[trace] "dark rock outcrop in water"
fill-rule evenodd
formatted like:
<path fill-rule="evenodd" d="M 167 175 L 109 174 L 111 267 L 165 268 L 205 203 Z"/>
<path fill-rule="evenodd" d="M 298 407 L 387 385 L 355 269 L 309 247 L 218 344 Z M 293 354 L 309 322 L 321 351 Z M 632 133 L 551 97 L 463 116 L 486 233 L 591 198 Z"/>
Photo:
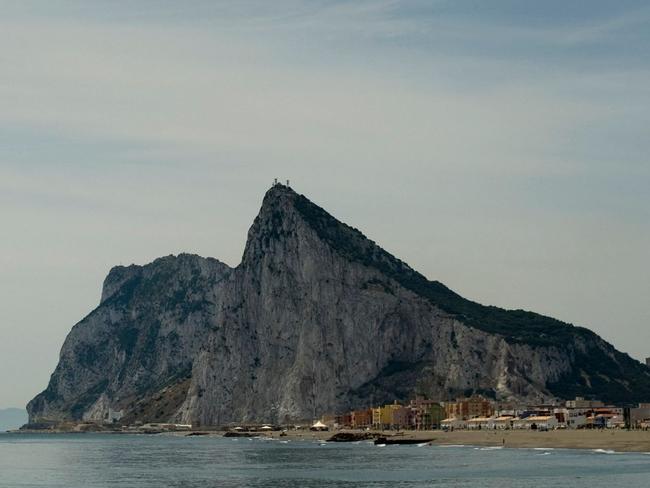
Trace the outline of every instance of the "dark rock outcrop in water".
<path fill-rule="evenodd" d="M 335 442 L 339 443 L 348 442 L 357 442 L 367 440 L 373 440 L 381 436 L 377 433 L 367 432 L 337 432 L 327 439 L 327 442 Z"/>
<path fill-rule="evenodd" d="M 430 281 L 353 229 L 289 188 L 278 184 L 266 193 L 261 210 L 250 230 L 241 264 L 234 269 L 214 259 L 191 255 L 167 256 L 144 266 L 115 267 L 105 281 L 100 305 L 72 329 L 63 346 L 59 362 L 46 390 L 28 404 L 31 421 L 121 418 L 125 421 L 173 421 L 214 426 L 233 421 L 277 421 L 313 418 L 323 413 L 406 398 L 418 393 L 444 399 L 475 392 L 501 399 L 538 399 L 552 397 L 594 396 L 611 401 L 650 400 L 650 369 L 622 353 L 590 331 L 526 311 L 509 311 L 468 301 L 436 281 Z"/>

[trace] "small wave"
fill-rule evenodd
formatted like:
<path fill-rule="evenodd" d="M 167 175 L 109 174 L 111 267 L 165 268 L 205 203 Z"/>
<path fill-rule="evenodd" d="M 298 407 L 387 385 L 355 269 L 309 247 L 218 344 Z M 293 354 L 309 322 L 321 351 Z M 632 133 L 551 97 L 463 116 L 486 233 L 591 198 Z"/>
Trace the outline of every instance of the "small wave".
<path fill-rule="evenodd" d="M 501 446 L 488 446 L 486 447 L 476 448 L 476 449 L 484 451 L 491 450 L 499 450 L 504 448 Z"/>
<path fill-rule="evenodd" d="M 594 449 L 591 451 L 595 453 L 608 454 L 617 454 L 616 451 L 604 449 Z"/>
<path fill-rule="evenodd" d="M 417 447 L 423 447 L 428 445 L 429 443 L 427 442 L 423 442 L 425 443 L 421 443 L 417 444 Z"/>
<path fill-rule="evenodd" d="M 386 447 L 386 444 L 376 444 L 377 447 Z"/>
<path fill-rule="evenodd" d="M 535 455 L 539 456 L 544 456 L 549 455 L 552 453 L 547 451 L 548 452 L 542 452 Z"/>
<path fill-rule="evenodd" d="M 555 450 L 554 448 L 542 447 L 536 447 L 531 449 L 534 449 L 532 450 L 545 451 L 551 451 Z"/>
<path fill-rule="evenodd" d="M 456 444 L 444 445 L 444 444 L 442 445 L 437 446 L 440 447 L 455 448 L 466 447 L 466 445 Z"/>

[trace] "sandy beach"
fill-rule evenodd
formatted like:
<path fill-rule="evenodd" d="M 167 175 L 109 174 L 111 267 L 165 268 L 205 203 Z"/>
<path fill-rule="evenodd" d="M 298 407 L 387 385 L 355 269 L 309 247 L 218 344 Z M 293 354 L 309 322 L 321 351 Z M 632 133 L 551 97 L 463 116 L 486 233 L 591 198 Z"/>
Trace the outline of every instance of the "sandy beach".
<path fill-rule="evenodd" d="M 432 444 L 443 445 L 503 446 L 510 448 L 559 448 L 582 449 L 600 449 L 621 452 L 650 452 L 650 431 L 602 430 L 558 430 L 545 432 L 526 430 L 508 430 L 506 431 L 456 431 L 452 432 L 438 431 L 403 431 L 398 434 L 406 437 L 427 440 L 433 439 Z M 303 440 L 326 440 L 336 432 L 323 432 L 289 431 L 284 439 Z M 280 431 L 264 434 L 276 438 L 280 437 Z M 394 431 L 385 431 L 384 435 L 394 435 L 398 433 Z"/>
<path fill-rule="evenodd" d="M 620 452 L 650 452 L 650 431 L 600 430 L 558 430 L 545 432 L 525 430 L 510 430 L 508 431 L 475 431 L 431 432 L 435 437 L 434 444 L 445 445 L 461 444 L 483 446 L 502 446 L 514 448 L 533 448 L 537 447 L 548 448 L 600 449 Z"/>
<path fill-rule="evenodd" d="M 490 446 L 513 448 L 553 448 L 576 449 L 600 449 L 618 452 L 643 452 L 650 453 L 650 431 L 632 430 L 606 430 L 560 430 L 546 431 L 520 430 L 489 430 L 475 431 L 457 430 L 452 432 L 439 430 L 427 431 L 371 431 L 382 436 L 398 436 L 410 439 L 417 439 L 437 445 Z M 284 432 L 276 431 L 251 433 L 252 436 L 268 437 L 287 440 L 326 441 L 336 433 L 341 432 L 361 433 L 366 431 L 352 430 L 343 430 L 314 432 L 305 430 Z M 205 430 L 203 431 L 182 431 L 162 433 L 162 435 L 187 436 L 197 435 L 221 437 L 226 432 L 215 430 Z M 74 433 L 82 434 L 85 432 L 66 430 L 47 430 L 43 431 L 19 431 L 23 433 L 57 434 Z M 99 434 L 132 434 L 141 432 L 115 431 L 93 432 Z"/>

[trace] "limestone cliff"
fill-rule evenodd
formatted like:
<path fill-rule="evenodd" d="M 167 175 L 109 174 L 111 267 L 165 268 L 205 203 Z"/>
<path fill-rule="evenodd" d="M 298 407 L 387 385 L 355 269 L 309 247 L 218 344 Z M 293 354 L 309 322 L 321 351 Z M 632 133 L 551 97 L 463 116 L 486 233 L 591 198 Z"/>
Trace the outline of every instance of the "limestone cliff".
<path fill-rule="evenodd" d="M 265 196 L 261 210 L 250 230 L 241 264 L 233 269 L 216 260 L 187 255 L 163 257 L 146 266 L 116 267 L 106 277 L 100 306 L 73 328 L 64 344 L 59 363 L 46 390 L 29 403 L 30 420 L 95 419 L 121 417 L 125 421 L 173 420 L 202 425 L 217 425 L 235 421 L 274 421 L 315 418 L 318 414 L 411 397 L 418 392 L 440 400 L 475 391 L 499 399 L 545 399 L 556 396 L 594 395 L 607 400 L 630 401 L 650 398 L 650 370 L 587 330 L 532 313 L 488 307 L 466 300 L 441 284 L 427 279 L 352 228 L 340 222 L 288 187 L 276 185 Z"/>

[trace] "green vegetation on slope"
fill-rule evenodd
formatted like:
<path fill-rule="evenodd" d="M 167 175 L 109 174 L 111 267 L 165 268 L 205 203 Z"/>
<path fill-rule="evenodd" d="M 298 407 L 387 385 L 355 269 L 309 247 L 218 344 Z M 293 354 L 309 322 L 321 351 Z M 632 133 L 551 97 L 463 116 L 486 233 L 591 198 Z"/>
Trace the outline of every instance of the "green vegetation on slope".
<path fill-rule="evenodd" d="M 629 356 L 618 351 L 590 330 L 574 326 L 552 318 L 524 310 L 508 310 L 493 306 L 486 306 L 464 298 L 437 281 L 431 281 L 368 239 L 358 230 L 342 223 L 303 196 L 295 194 L 295 207 L 320 237 L 345 258 L 376 269 L 405 288 L 428 300 L 444 311 L 454 316 L 467 325 L 486 332 L 503 336 L 506 341 L 537 347 L 554 346 L 566 351 L 572 358 L 573 370 L 553 384 L 546 385 L 552 393 L 563 398 L 572 398 L 578 395 L 601 398 L 606 401 L 650 401 L 650 369 Z M 577 342 L 581 342 L 586 348 L 575 347 Z"/>
<path fill-rule="evenodd" d="M 444 311 L 457 317 L 465 323 L 478 329 L 504 336 L 507 341 L 543 346 L 558 345 L 575 340 L 575 333 L 587 337 L 593 334 L 587 329 L 576 327 L 546 316 L 522 310 L 507 310 L 492 306 L 485 306 L 462 297 L 437 281 L 431 281 L 368 239 L 358 230 L 340 222 L 316 205 L 301 195 L 297 195 L 295 205 L 297 209 L 323 240 L 327 242 L 348 260 L 360 263 L 378 270 L 404 287 L 429 300 Z"/>

